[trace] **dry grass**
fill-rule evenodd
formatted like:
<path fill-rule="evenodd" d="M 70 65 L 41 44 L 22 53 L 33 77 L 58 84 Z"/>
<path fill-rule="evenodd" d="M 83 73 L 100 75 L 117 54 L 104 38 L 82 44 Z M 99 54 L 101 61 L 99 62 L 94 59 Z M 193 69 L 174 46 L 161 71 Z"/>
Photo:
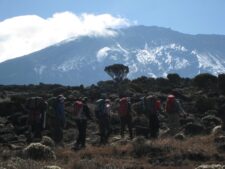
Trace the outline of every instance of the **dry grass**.
<path fill-rule="evenodd" d="M 136 156 L 133 144 L 129 143 L 126 145 L 95 147 L 90 146 L 83 150 L 77 151 L 79 152 L 74 152 L 68 149 L 61 149 L 56 152 L 58 159 L 61 159 L 61 164 L 64 164 L 63 168 L 74 169 L 87 169 L 91 168 L 93 169 L 97 168 L 106 169 L 108 168 L 113 169 L 131 169 L 135 168 L 146 169 L 150 168 L 165 169 L 175 168 L 186 169 L 192 168 L 201 164 L 208 163 L 221 163 L 221 161 L 217 161 L 216 156 L 220 156 L 220 158 L 225 159 L 225 154 L 219 155 L 215 146 L 213 142 L 213 138 L 210 134 L 210 136 L 199 136 L 193 137 L 183 141 L 176 140 L 172 138 L 159 139 L 154 141 L 147 141 L 145 145 L 141 145 L 145 147 L 143 156 L 139 157 Z M 158 150 L 162 152 L 153 153 Z"/>
<path fill-rule="evenodd" d="M 153 145 L 155 145 L 159 147 L 171 147 L 174 151 L 172 152 L 176 153 L 193 152 L 203 152 L 208 155 L 212 155 L 218 153 L 216 148 L 214 144 L 214 137 L 213 137 L 210 135 L 206 136 L 197 136 L 189 138 L 186 140 L 182 141 L 176 140 L 172 138 L 159 139 L 153 142 Z"/>
<path fill-rule="evenodd" d="M 223 154 L 218 153 L 218 152 L 213 140 L 214 140 L 213 136 L 209 135 L 210 136 L 199 136 L 193 137 L 183 141 L 176 140 L 172 138 L 156 139 L 158 140 L 150 141 L 148 140 L 139 147 L 135 149 L 134 145 L 130 142 L 124 145 L 110 145 L 98 147 L 88 145 L 85 149 L 75 152 L 68 147 L 64 148 L 56 148 L 55 153 L 57 157 L 57 161 L 46 162 L 40 162 L 43 164 L 38 164 L 38 167 L 32 169 L 39 169 L 45 165 L 54 165 L 62 167 L 64 169 L 172 169 L 176 168 L 183 169 L 193 169 L 198 166 L 202 164 L 223 164 L 225 157 L 225 153 Z M 139 153 L 143 152 L 143 154 L 139 156 L 135 155 L 136 151 L 140 151 Z"/>

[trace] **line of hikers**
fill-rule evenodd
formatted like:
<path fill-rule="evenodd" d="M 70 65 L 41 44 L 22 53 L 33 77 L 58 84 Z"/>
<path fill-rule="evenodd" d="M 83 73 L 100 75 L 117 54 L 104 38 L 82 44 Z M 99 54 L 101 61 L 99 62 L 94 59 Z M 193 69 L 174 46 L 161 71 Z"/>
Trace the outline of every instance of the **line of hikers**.
<path fill-rule="evenodd" d="M 28 123 L 30 127 L 29 141 L 31 141 L 35 138 L 40 138 L 42 130 L 46 127 L 46 114 L 47 108 L 50 113 L 52 120 L 50 125 L 51 133 L 52 137 L 56 143 L 61 144 L 63 139 L 63 129 L 65 126 L 65 106 L 64 101 L 66 98 L 62 95 L 57 95 L 59 96 L 49 99 L 47 103 L 45 100 L 40 97 L 32 97 L 26 100 L 25 109 L 28 113 L 29 117 L 28 119 Z M 93 116 L 87 103 L 89 98 L 85 97 L 76 100 L 73 105 L 72 112 L 70 112 L 74 118 L 76 123 L 78 132 L 78 136 L 73 148 L 76 149 L 80 149 L 85 147 L 86 135 L 87 123 L 88 119 L 93 121 Z M 141 98 L 140 105 L 142 111 L 148 119 L 149 123 L 149 138 L 157 138 L 159 133 L 160 124 L 159 115 L 163 110 L 161 105 L 161 101 L 156 97 L 151 95 Z M 112 114 L 112 107 L 110 99 L 103 99 L 103 98 L 96 101 L 94 114 L 96 119 L 99 126 L 100 138 L 100 144 L 106 144 L 111 133 L 110 118 Z M 132 139 L 134 135 L 132 128 L 132 111 L 131 101 L 129 97 L 122 97 L 115 101 L 117 111 L 120 118 L 120 132 L 121 138 L 123 138 L 126 126 L 127 126 L 129 133 L 129 138 Z M 168 95 L 165 108 L 165 111 L 168 117 L 168 125 L 171 134 L 175 134 L 179 128 L 179 118 L 180 114 L 185 114 L 185 113 L 179 102 L 174 95 Z"/>

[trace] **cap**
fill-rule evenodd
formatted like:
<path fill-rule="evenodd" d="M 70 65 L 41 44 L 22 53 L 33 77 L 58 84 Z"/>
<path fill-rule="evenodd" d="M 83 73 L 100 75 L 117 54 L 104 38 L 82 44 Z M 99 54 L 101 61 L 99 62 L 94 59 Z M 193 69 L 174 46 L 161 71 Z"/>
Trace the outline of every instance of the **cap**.
<path fill-rule="evenodd" d="M 87 102 L 88 100 L 88 98 L 87 97 L 83 97 L 82 100 L 83 102 Z"/>
<path fill-rule="evenodd" d="M 169 97 L 167 98 L 175 98 L 175 96 L 171 94 L 167 96 Z"/>

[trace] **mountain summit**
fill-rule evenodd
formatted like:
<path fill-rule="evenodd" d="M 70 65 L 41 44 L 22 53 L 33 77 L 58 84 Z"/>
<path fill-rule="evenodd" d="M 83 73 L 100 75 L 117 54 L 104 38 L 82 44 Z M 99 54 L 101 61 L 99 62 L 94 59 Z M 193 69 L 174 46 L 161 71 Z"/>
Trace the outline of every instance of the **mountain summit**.
<path fill-rule="evenodd" d="M 129 67 L 130 71 L 128 78 L 135 78 L 143 75 L 146 76 L 156 77 L 165 76 L 169 73 L 177 73 L 181 76 L 186 77 L 192 77 L 200 73 L 206 72 L 214 74 L 225 73 L 225 35 L 190 35 L 177 32 L 170 29 L 157 27 L 135 26 L 117 30 L 113 30 L 116 36 L 104 37 L 80 37 L 79 39 L 69 40 L 55 45 L 25 56 L 0 63 L 0 84 L 36 84 L 40 82 L 47 83 L 57 83 L 67 85 L 91 84 L 101 80 L 109 79 L 109 77 L 104 71 L 104 67 L 116 63 L 120 63 Z"/>

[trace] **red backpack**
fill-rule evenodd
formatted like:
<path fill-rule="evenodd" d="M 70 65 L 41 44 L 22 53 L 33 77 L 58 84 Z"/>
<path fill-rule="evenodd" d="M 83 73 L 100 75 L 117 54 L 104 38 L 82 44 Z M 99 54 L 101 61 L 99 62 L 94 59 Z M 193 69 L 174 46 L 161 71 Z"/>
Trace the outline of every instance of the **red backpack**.
<path fill-rule="evenodd" d="M 125 117 L 123 116 L 127 116 L 129 113 L 129 105 L 128 101 L 126 97 L 122 98 L 121 97 L 119 104 L 120 104 L 119 107 L 119 115 Z"/>
<path fill-rule="evenodd" d="M 161 107 L 161 101 L 160 100 L 156 100 L 155 106 L 157 111 L 160 111 Z"/>
<path fill-rule="evenodd" d="M 47 104 L 43 99 L 42 97 L 32 97 L 28 98 L 28 99 L 26 103 L 26 106 L 29 111 L 29 119 L 31 123 L 36 122 L 34 121 L 39 121 L 41 119 L 43 114 L 42 114 L 47 108 Z"/>
<path fill-rule="evenodd" d="M 167 97 L 166 108 L 166 112 L 169 113 L 173 113 L 175 102 L 175 96 L 174 95 L 170 95 Z"/>
<path fill-rule="evenodd" d="M 79 117 L 81 114 L 83 110 L 83 103 L 80 101 L 76 101 L 74 104 L 74 115 L 77 117 Z"/>

